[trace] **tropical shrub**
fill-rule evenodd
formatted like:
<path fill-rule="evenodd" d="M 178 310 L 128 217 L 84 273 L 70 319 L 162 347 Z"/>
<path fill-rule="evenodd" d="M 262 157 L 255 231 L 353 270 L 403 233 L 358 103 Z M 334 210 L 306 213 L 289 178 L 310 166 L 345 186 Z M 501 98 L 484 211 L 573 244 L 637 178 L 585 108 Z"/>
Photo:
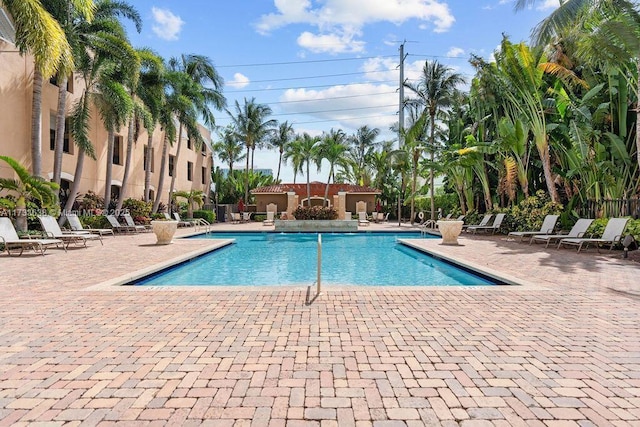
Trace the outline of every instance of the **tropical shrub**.
<path fill-rule="evenodd" d="M 105 216 L 101 215 L 83 215 L 78 217 L 85 228 L 98 228 L 96 229 L 105 228 L 112 228 Z"/>
<path fill-rule="evenodd" d="M 527 231 L 540 229 L 544 220 L 545 216 L 554 214 L 559 215 L 563 212 L 563 205 L 553 202 L 545 191 L 539 189 L 535 195 L 529 197 L 523 200 L 517 205 L 505 210 L 507 214 L 503 223 L 503 227 L 509 231 Z"/>
<path fill-rule="evenodd" d="M 150 218 L 153 204 L 150 202 L 146 202 L 137 199 L 129 198 L 124 201 L 122 206 L 124 210 L 128 211 L 128 213 L 134 218 L 134 222 L 138 218 Z"/>
<path fill-rule="evenodd" d="M 215 214 L 213 211 L 207 210 L 194 210 L 193 213 L 193 218 L 201 218 L 212 224 L 215 222 L 216 218 Z"/>
<path fill-rule="evenodd" d="M 91 212 L 96 213 L 103 208 L 104 204 L 104 198 L 89 190 L 85 195 L 79 196 L 76 200 L 78 207 L 78 211 L 85 213 Z"/>
<path fill-rule="evenodd" d="M 338 212 L 333 208 L 329 207 L 313 206 L 309 207 L 305 206 L 299 206 L 293 213 L 294 217 L 299 220 L 334 220 L 338 218 Z"/>

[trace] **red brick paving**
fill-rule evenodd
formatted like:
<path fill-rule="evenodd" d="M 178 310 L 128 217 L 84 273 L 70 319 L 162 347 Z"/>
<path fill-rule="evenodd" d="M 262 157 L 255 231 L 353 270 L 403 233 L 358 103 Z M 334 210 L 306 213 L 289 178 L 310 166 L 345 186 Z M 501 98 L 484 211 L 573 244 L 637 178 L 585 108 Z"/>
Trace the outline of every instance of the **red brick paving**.
<path fill-rule="evenodd" d="M 462 247 L 442 247 L 436 239 L 418 242 L 429 250 L 498 272 L 525 284 L 518 286 L 463 288 L 328 288 L 310 306 L 306 304 L 306 289 L 202 288 L 171 289 L 94 286 L 105 281 L 210 245 L 210 240 L 188 240 L 161 247 L 153 246 L 153 235 L 105 237 L 104 245 L 68 251 L 48 250 L 46 256 L 27 255 L 17 258 L 0 255 L 0 425 L 113 425 L 310 426 L 579 426 L 640 425 L 640 353 L 639 266 L 614 255 L 536 248 L 499 237 L 461 237 Z"/>

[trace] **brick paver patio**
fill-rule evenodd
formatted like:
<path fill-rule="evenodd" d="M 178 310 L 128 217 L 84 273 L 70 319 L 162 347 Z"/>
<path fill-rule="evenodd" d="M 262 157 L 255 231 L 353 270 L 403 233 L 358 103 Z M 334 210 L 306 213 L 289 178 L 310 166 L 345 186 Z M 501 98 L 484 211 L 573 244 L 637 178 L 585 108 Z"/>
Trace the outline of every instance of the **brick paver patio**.
<path fill-rule="evenodd" d="M 640 425 L 640 264 L 621 259 L 620 253 L 598 255 L 594 249 L 580 254 L 507 241 L 505 237 L 461 237 L 462 246 L 445 247 L 430 239 L 419 244 L 444 256 L 458 258 L 524 283 L 520 286 L 405 288 L 327 287 L 319 298 L 307 305 L 307 287 L 268 289 L 244 288 L 199 288 L 173 289 L 106 286 L 103 282 L 211 245 L 208 240 L 180 240 L 169 246 L 155 247 L 153 235 L 104 237 L 104 246 L 94 243 L 87 249 L 49 250 L 45 256 L 0 257 L 0 425 L 106 425 L 317 426 L 590 426 Z"/>

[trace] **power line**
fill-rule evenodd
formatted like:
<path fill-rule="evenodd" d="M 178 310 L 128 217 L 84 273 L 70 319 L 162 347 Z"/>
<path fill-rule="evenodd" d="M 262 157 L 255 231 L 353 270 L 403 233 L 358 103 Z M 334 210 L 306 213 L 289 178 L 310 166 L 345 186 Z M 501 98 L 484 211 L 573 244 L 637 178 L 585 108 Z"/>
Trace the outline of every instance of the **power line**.
<path fill-rule="evenodd" d="M 336 62 L 347 61 L 362 60 L 380 58 L 389 58 L 395 56 L 389 55 L 385 56 L 378 56 L 360 57 L 342 58 L 328 59 L 316 60 L 294 61 L 263 63 L 236 64 L 226 65 L 216 65 L 216 68 L 246 67 L 268 66 L 283 65 L 301 64 L 310 63 L 317 63 Z"/>
<path fill-rule="evenodd" d="M 294 87 L 274 88 L 252 89 L 243 90 L 225 91 L 224 94 L 233 93 L 259 92 L 266 91 L 272 91 L 283 90 L 298 89 L 321 88 L 327 87 L 346 86 L 364 85 L 371 84 L 375 84 L 388 83 L 395 82 L 395 80 L 385 80 L 381 81 L 371 82 L 351 83 L 339 84 L 317 85 L 306 86 Z"/>
<path fill-rule="evenodd" d="M 250 83 L 260 83 L 269 82 L 284 81 L 295 80 L 312 79 L 332 77 L 339 77 L 344 76 L 359 75 L 375 73 L 383 73 L 392 72 L 395 70 L 380 70 L 376 71 L 366 71 L 350 73 L 331 74 L 311 76 L 295 77 L 283 78 L 275 79 L 255 80 L 251 80 Z"/>
<path fill-rule="evenodd" d="M 369 116 L 363 116 L 347 118 L 334 119 L 320 120 L 310 121 L 296 122 L 292 122 L 292 125 L 309 124 L 317 123 L 334 122 L 339 121 L 356 120 L 360 120 L 370 118 L 384 118 L 391 117 L 391 115 L 371 115 Z"/>
<path fill-rule="evenodd" d="M 369 94 L 351 95 L 333 97 L 329 97 L 320 99 L 313 99 L 301 100 L 287 101 L 269 102 L 268 105 L 279 104 L 301 103 L 306 102 L 316 102 L 329 101 L 338 99 L 342 99 L 362 97 L 367 97 L 381 95 L 392 94 L 396 92 L 394 91 L 390 92 L 382 92 Z"/>

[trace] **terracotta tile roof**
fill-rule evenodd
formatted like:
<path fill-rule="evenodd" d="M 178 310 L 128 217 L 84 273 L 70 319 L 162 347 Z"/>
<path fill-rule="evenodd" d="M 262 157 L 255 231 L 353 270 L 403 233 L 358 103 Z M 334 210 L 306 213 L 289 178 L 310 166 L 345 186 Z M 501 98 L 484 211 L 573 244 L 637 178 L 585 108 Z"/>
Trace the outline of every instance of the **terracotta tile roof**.
<path fill-rule="evenodd" d="M 251 194 L 279 194 L 294 191 L 298 196 L 302 196 L 306 197 L 307 193 L 306 183 L 300 183 L 292 184 L 284 183 L 270 186 L 261 187 L 251 190 Z M 335 195 L 339 192 L 356 193 L 381 194 L 381 191 L 371 187 L 348 184 L 329 184 L 329 191 L 328 195 L 331 197 Z M 326 184 L 321 182 L 316 181 L 310 183 L 312 197 L 317 196 L 324 197 L 326 186 Z"/>

